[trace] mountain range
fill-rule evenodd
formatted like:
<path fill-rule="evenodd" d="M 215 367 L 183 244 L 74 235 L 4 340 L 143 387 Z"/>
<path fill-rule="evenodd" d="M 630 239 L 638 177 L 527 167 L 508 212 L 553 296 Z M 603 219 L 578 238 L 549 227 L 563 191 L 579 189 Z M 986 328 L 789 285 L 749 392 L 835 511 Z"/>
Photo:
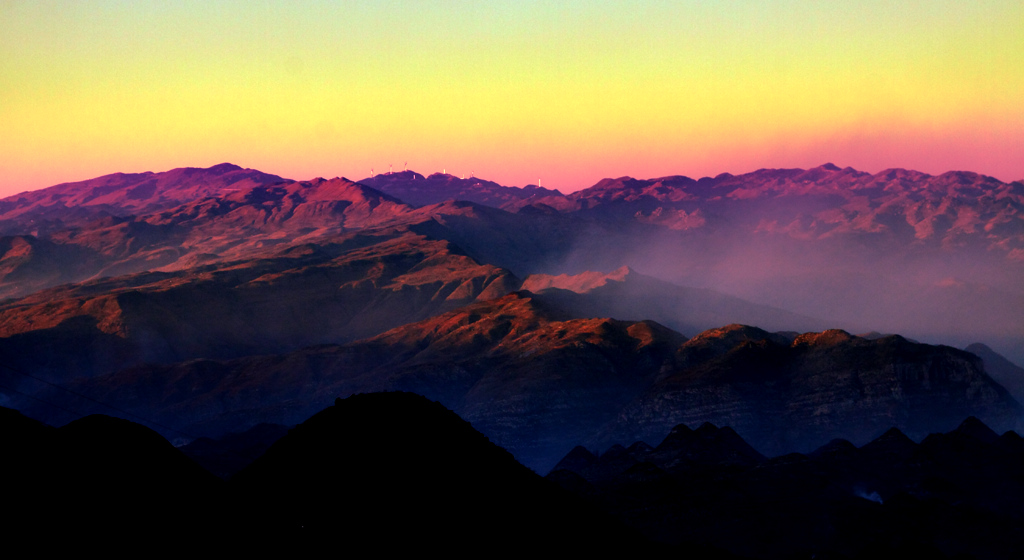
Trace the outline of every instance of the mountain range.
<path fill-rule="evenodd" d="M 669 543 L 698 543 L 721 548 L 748 558 L 870 558 L 925 557 L 1016 558 L 1023 552 L 1021 502 L 1024 496 L 1019 474 L 1024 458 L 1024 442 L 1015 431 L 998 434 L 972 416 L 947 433 L 932 433 L 918 443 L 894 427 L 859 447 L 843 439 L 834 440 L 806 454 L 789 454 L 768 458 L 754 450 L 733 429 L 705 423 L 694 429 L 679 424 L 656 447 L 640 441 L 627 447 L 617 444 L 599 455 L 579 446 L 566 455 L 547 477 L 588 502 L 596 510 L 605 512 L 653 539 Z"/>
<path fill-rule="evenodd" d="M 0 468 L 5 481 L 18 480 L 5 494 L 6 529 L 15 540 L 49 539 L 48 548 L 64 554 L 90 547 L 128 555 L 157 546 L 164 551 L 186 553 L 200 548 L 248 553 L 328 554 L 342 543 L 362 550 L 380 546 L 401 553 L 444 548 L 482 550 L 502 541 L 506 550 L 639 550 L 654 554 L 673 549 L 650 541 L 603 514 L 589 511 L 581 501 L 523 466 L 456 415 L 421 396 L 401 393 L 382 393 L 341 399 L 300 423 L 229 480 L 222 480 L 207 472 L 156 433 L 131 421 L 94 414 L 55 429 L 0 407 L 0 430 L 5 436 L 5 460 Z M 725 553 L 699 556 L 726 559 Z"/>
<path fill-rule="evenodd" d="M 410 391 L 428 396 L 451 408 L 529 467 L 544 473 L 576 443 L 604 446 L 625 439 L 660 440 L 675 424 L 713 422 L 730 425 L 767 455 L 809 450 L 836 437 L 864 442 L 894 425 L 918 438 L 974 415 L 1002 429 L 1019 428 L 1023 410 L 1014 398 L 985 372 L 982 360 L 967 352 L 911 342 L 896 335 L 870 340 L 834 330 L 793 336 L 737 325 L 706 331 L 690 339 L 655 322 L 578 318 L 562 294 L 515 292 L 390 330 L 375 337 L 343 345 L 319 345 L 283 354 L 251 356 L 229 360 L 193 360 L 167 365 L 138 365 L 111 373 L 64 381 L 74 394 L 48 386 L 38 396 L 63 408 L 82 407 L 81 393 L 120 410 L 193 434 L 216 437 L 267 422 L 291 426 L 337 397 L 382 390 Z M 27 403 L 28 413 L 44 417 L 51 404 Z"/>
<path fill-rule="evenodd" d="M 409 392 L 367 393 L 338 400 L 273 438 L 228 479 L 214 477 L 153 431 L 130 421 L 94 414 L 55 429 L 0 406 L 0 423 L 6 454 L 0 469 L 4 479 L 20 482 L 6 494 L 7 527 L 18 540 L 52 539 L 49 548 L 63 553 L 94 547 L 117 553 L 137 553 L 159 543 L 161 550 L 184 553 L 198 548 L 249 553 L 327 554 L 341 546 L 382 547 L 407 554 L 429 549 L 488 551 L 496 545 L 520 555 L 543 550 L 559 553 L 677 555 L 697 559 L 790 558 L 1016 558 L 1024 548 L 1020 533 L 1024 443 L 1016 432 L 997 433 L 972 416 L 948 432 L 931 434 L 918 443 L 894 428 L 860 448 L 839 438 L 811 452 L 767 458 L 747 444 L 733 429 L 706 423 L 694 429 L 679 424 L 657 445 L 616 445 L 599 454 L 575 446 L 544 479 L 529 470 L 458 416 L 437 403 Z"/>
<path fill-rule="evenodd" d="M 350 232 L 376 233 L 396 228 L 452 243 L 477 261 L 504 268 L 523 279 L 532 274 L 574 275 L 589 271 L 611 271 L 627 265 L 640 273 L 683 286 L 711 290 L 801 315 L 853 332 L 898 332 L 919 340 L 965 346 L 980 340 L 1017 363 L 1024 362 L 1024 291 L 1019 280 L 1024 272 L 1023 183 L 1007 183 L 964 171 L 935 176 L 898 169 L 871 174 L 829 165 L 807 170 L 761 170 L 746 174 L 700 178 L 610 179 L 568 195 L 549 189 L 505 187 L 483 179 L 408 172 L 379 175 L 355 183 L 344 179 L 296 181 L 224 164 L 210 168 L 105 177 L 17 195 L 0 201 L 0 224 L 8 236 L 0 239 L 0 296 L 17 298 L 56 285 L 152 270 L 174 271 L 217 262 L 242 259 L 302 243 L 320 244 Z M 55 218 L 41 229 L 32 215 L 82 213 L 78 218 Z M 153 192 L 137 201 L 130 196 L 141 183 Z"/>
<path fill-rule="evenodd" d="M 343 178 L 296 181 L 224 163 L 210 168 L 107 176 L 0 199 L 0 368 L 0 403 L 65 430 L 90 413 L 113 415 L 146 423 L 224 475 L 242 471 L 260 451 L 285 461 L 292 452 L 272 451 L 271 442 L 341 398 L 385 390 L 422 394 L 456 413 L 528 469 L 546 473 L 577 445 L 623 455 L 613 444 L 633 441 L 641 451 L 690 426 L 714 423 L 745 442 L 731 467 L 767 469 L 764 457 L 810 452 L 838 437 L 865 446 L 894 427 L 914 440 L 952 429 L 968 416 L 1001 431 L 1021 428 L 1024 344 L 1024 186 L 961 171 L 935 176 L 900 169 L 871 174 L 829 165 L 807 170 L 766 170 L 707 178 L 608 179 L 570 195 L 537 186 L 508 187 L 482 179 L 402 171 L 355 181 Z M 267 530 L 292 532 L 295 520 L 277 519 Z M 290 511 L 310 507 L 281 494 L 281 507 Z M 229 459 L 227 449 L 243 451 L 249 459 Z M 290 466 L 279 476 L 302 477 Z M 637 515 L 613 508 L 608 515 Z M 373 426 L 391 425 L 374 415 Z"/>

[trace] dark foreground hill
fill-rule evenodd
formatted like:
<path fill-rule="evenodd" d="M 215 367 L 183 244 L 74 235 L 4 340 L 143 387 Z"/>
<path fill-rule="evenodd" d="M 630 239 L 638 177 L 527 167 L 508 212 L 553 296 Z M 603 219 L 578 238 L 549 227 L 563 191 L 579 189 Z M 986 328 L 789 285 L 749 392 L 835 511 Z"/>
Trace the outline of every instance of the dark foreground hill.
<path fill-rule="evenodd" d="M 132 422 L 98 415 L 86 417 L 56 430 L 0 408 L 0 434 L 4 435 L 5 459 L 0 467 L 5 483 L 5 529 L 9 546 L 45 542 L 48 550 L 143 555 L 165 550 L 203 550 L 239 553 L 286 552 L 289 556 L 354 551 L 490 555 L 498 553 L 627 551 L 664 554 L 669 548 L 654 545 L 517 463 L 513 458 L 443 406 L 413 394 L 389 393 L 355 396 L 338 402 L 288 432 L 259 459 L 227 483 L 197 466 L 157 434 Z M 727 557 L 699 547 L 679 549 L 697 558 Z"/>
<path fill-rule="evenodd" d="M 0 432 L 3 436 L 3 460 L 0 466 L 0 480 L 4 480 L 4 532 L 7 545 L 43 546 L 59 550 L 104 550 L 121 554 L 166 541 L 170 547 L 184 539 L 191 541 L 217 536 L 224 519 L 230 520 L 222 482 L 190 460 L 156 432 L 126 420 L 100 415 L 86 416 L 57 429 L 35 422 L 10 409 L 0 409 Z"/>
<path fill-rule="evenodd" d="M 516 462 L 512 455 L 498 447 L 442 405 L 410 393 L 359 394 L 338 402 L 290 431 L 261 457 L 231 480 L 236 492 L 253 499 L 249 505 L 261 513 L 254 529 L 274 539 L 293 541 L 299 548 L 311 542 L 351 545 L 362 542 L 381 552 L 400 550 L 434 550 L 457 555 L 520 552 L 595 552 L 603 548 L 622 551 L 636 547 L 653 553 L 649 544 L 601 515 L 589 511 L 584 504 Z"/>
<path fill-rule="evenodd" d="M 1024 556 L 1024 478 L 1024 441 L 1013 431 L 1000 436 L 973 417 L 949 433 L 930 435 L 918 444 L 894 428 L 859 449 L 846 440 L 835 440 L 808 455 L 792 454 L 768 459 L 756 452 L 731 429 L 705 424 L 694 430 L 680 424 L 655 448 L 640 442 L 625 448 L 618 444 L 599 456 L 579 446 L 567 455 L 548 477 L 653 539 L 669 542 L 693 541 L 722 547 L 735 553 L 756 558 L 812 558 L 947 557 L 1010 559 Z"/>

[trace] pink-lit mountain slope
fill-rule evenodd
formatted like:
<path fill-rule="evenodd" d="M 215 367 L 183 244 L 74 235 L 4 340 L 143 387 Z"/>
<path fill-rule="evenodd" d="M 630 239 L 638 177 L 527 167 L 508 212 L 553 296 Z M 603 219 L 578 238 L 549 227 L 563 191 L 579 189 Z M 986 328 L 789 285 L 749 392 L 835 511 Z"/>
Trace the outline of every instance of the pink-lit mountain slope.
<path fill-rule="evenodd" d="M 57 229 L 102 215 L 123 216 L 151 213 L 203 198 L 214 196 L 224 196 L 238 190 L 284 182 L 282 177 L 226 163 L 204 169 L 186 167 L 158 173 L 116 173 L 84 181 L 66 183 L 35 191 L 25 192 L 0 200 L 0 232 L 42 232 Z"/>
<path fill-rule="evenodd" d="M 202 199 L 147 215 L 112 217 L 35 236 L 25 230 L 0 245 L 0 297 L 18 297 L 52 285 L 149 270 L 178 270 L 197 265 L 240 259 L 297 244 L 326 243 L 334 234 L 395 228 L 455 244 L 478 262 L 503 267 L 522 279 L 531 274 L 576 274 L 625 266 L 667 282 L 729 294 L 752 302 L 827 321 L 825 326 L 857 331 L 897 332 L 919 340 L 961 346 L 981 340 L 1019 363 L 1024 357 L 1024 306 L 1024 261 L 1017 258 L 1024 247 L 1024 186 L 962 171 L 935 176 L 900 169 L 870 174 L 828 165 L 809 170 L 767 170 L 695 180 L 679 176 L 645 180 L 612 178 L 569 196 L 496 186 L 488 181 L 439 176 L 437 189 L 426 188 L 433 179 L 406 172 L 377 176 L 382 187 L 436 195 L 438 201 L 416 208 L 379 191 L 341 179 L 294 182 L 238 190 L 221 197 Z M 472 202 L 451 200 L 453 191 L 494 198 L 505 210 Z"/>
<path fill-rule="evenodd" d="M 518 287 L 520 280 L 501 268 L 477 263 L 455 246 L 406 232 L 375 235 L 350 234 L 325 245 L 308 244 L 256 257 L 170 272 L 146 272 L 54 288 L 0 305 L 0 351 L 8 365 L 35 376 L 60 381 L 76 376 L 92 376 L 144 362 L 170 362 L 199 358 L 224 358 L 291 350 L 305 346 L 371 336 L 397 326 L 431 316 L 474 301 L 499 297 Z M 26 381 L 3 370 L 0 374 L 8 387 Z"/>
<path fill-rule="evenodd" d="M 201 264 L 241 258 L 270 250 L 335 236 L 393 221 L 411 212 L 412 208 L 389 196 L 344 179 L 319 179 L 239 189 L 220 197 L 207 197 L 151 214 L 121 218 L 101 218 L 77 227 L 55 231 L 42 240 L 26 236 L 6 242 L 6 250 L 0 254 L 0 297 L 15 297 L 63 282 L 72 282 L 151 270 L 178 270 Z"/>
<path fill-rule="evenodd" d="M 426 178 L 412 171 L 374 177 L 360 181 L 414 204 L 425 205 L 455 198 L 516 211 L 523 208 L 557 210 L 564 213 L 586 213 L 606 219 L 631 220 L 677 230 L 697 230 L 779 234 L 800 239 L 819 239 L 848 234 L 886 234 L 907 242 L 955 248 L 970 245 L 999 252 L 1014 260 L 1024 260 L 1024 182 L 1005 183 L 977 173 L 954 171 L 935 176 L 905 169 L 891 169 L 873 174 L 827 164 L 813 169 L 764 169 L 741 175 L 724 174 L 695 180 L 681 175 L 642 180 L 626 177 L 604 180 L 589 188 L 567 195 L 533 186 L 524 188 L 504 187 L 482 179 L 461 179 L 439 173 Z"/>

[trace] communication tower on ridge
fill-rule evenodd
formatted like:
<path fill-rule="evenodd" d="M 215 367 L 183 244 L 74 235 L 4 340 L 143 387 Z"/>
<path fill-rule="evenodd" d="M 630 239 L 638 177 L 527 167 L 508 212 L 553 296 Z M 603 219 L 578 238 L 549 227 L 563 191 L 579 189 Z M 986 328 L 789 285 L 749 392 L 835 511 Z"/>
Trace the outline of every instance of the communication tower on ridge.
<path fill-rule="evenodd" d="M 392 174 L 393 166 L 392 164 L 389 164 L 389 170 L 388 175 Z"/>
<path fill-rule="evenodd" d="M 372 169 L 371 167 L 371 178 L 373 178 L 375 176 L 374 171 L 373 167 Z"/>
<path fill-rule="evenodd" d="M 404 171 L 408 171 L 408 163 L 407 160 L 404 164 Z"/>

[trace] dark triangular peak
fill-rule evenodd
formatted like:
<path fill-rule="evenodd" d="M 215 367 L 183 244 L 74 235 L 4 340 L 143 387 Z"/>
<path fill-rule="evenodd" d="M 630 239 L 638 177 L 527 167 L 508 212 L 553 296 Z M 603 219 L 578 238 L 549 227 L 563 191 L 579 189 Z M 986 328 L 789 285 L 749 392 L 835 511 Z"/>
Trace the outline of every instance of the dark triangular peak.
<path fill-rule="evenodd" d="M 583 472 L 597 462 L 598 457 L 582 446 L 576 446 L 562 459 L 556 464 L 552 471 L 565 470 L 577 473 Z"/>
<path fill-rule="evenodd" d="M 857 447 L 848 440 L 837 438 L 816 449 L 809 454 L 809 457 L 816 459 L 844 459 L 852 457 L 856 455 L 858 451 Z"/>
<path fill-rule="evenodd" d="M 729 463 L 753 464 L 764 460 L 765 457 L 748 444 L 744 439 L 729 426 L 725 426 L 710 434 L 712 440 L 723 458 L 727 458 Z M 696 433 L 700 436 L 700 428 Z"/>
<path fill-rule="evenodd" d="M 993 444 L 999 439 L 999 435 L 980 420 L 974 416 L 970 416 L 961 423 L 951 434 L 957 434 L 972 438 L 987 444 Z"/>
<path fill-rule="evenodd" d="M 615 444 L 600 456 L 596 465 L 586 472 L 584 476 L 590 480 L 605 480 L 613 478 L 624 472 L 639 462 L 633 457 L 626 448 L 619 444 Z"/>
<path fill-rule="evenodd" d="M 642 461 L 646 459 L 654 450 L 654 448 L 648 444 L 642 441 L 638 441 L 627 447 L 627 452 L 636 459 Z"/>
<path fill-rule="evenodd" d="M 249 525 L 256 532 L 287 535 L 291 542 L 312 542 L 320 546 L 337 546 L 339 530 L 369 546 L 403 535 L 398 547 L 450 547 L 456 538 L 460 546 L 476 548 L 502 542 L 514 549 L 596 542 L 606 531 L 614 546 L 623 546 L 622 530 L 551 486 L 443 405 L 411 392 L 362 393 L 340 400 L 292 429 L 257 460 L 230 480 L 246 501 Z"/>
<path fill-rule="evenodd" d="M 918 445 L 901 431 L 898 428 L 892 427 L 881 436 L 860 448 L 862 454 L 874 457 L 889 456 L 906 457 L 910 455 L 917 449 Z"/>
<path fill-rule="evenodd" d="M 931 434 L 922 441 L 921 447 L 932 460 L 947 465 L 958 465 L 965 468 L 975 468 L 985 466 L 994 466 L 1004 460 L 998 457 L 1007 452 L 1011 455 L 1015 454 L 1011 448 L 1001 449 L 996 445 L 1000 439 L 998 435 L 974 416 L 968 418 L 954 430 L 944 434 Z"/>
<path fill-rule="evenodd" d="M 719 432 L 719 428 L 711 422 L 704 422 L 693 432 L 699 437 L 705 439 L 709 439 L 714 437 Z"/>
<path fill-rule="evenodd" d="M 696 437 L 693 430 L 684 424 L 677 424 L 666 437 L 655 449 L 655 451 L 660 451 L 673 448 L 680 445 L 687 445 L 695 441 Z"/>
<path fill-rule="evenodd" d="M 755 450 L 748 444 L 730 427 L 719 428 L 710 422 L 705 422 L 696 430 L 690 430 L 684 426 L 677 426 L 655 450 L 651 459 L 662 468 L 677 469 L 692 465 L 699 466 L 722 465 L 752 465 L 765 460 L 764 456 Z"/>

